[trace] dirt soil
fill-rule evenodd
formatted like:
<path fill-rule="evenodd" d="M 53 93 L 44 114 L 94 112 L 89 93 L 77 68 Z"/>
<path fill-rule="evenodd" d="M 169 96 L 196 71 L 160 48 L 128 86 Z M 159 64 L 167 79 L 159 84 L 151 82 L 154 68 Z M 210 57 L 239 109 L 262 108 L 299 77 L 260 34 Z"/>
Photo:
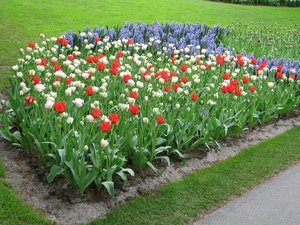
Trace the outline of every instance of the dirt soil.
<path fill-rule="evenodd" d="M 48 184 L 45 178 L 47 174 L 37 166 L 37 160 L 27 155 L 19 148 L 14 147 L 3 139 L 0 138 L 0 158 L 4 165 L 7 172 L 6 178 L 24 201 L 29 203 L 35 208 L 44 212 L 49 219 L 56 223 L 64 225 L 86 223 L 93 219 L 103 217 L 114 208 L 123 204 L 127 201 L 140 195 L 147 191 L 155 191 L 160 187 L 170 182 L 180 179 L 193 172 L 210 166 L 218 161 L 234 156 L 247 147 L 276 136 L 296 126 L 300 126 L 300 109 L 273 121 L 263 126 L 257 126 L 252 129 L 245 132 L 239 137 L 232 137 L 220 142 L 222 148 L 214 147 L 210 149 L 203 148 L 197 149 L 190 154 L 186 154 L 187 161 L 184 166 L 179 159 L 174 158 L 170 166 L 167 167 L 162 164 L 155 165 L 160 169 L 162 176 L 156 175 L 151 169 L 147 169 L 141 173 L 137 173 L 133 178 L 130 177 L 124 188 L 116 182 L 116 192 L 114 197 L 110 197 L 104 190 L 98 192 L 92 187 L 86 189 L 85 194 L 81 196 L 78 189 L 68 185 L 64 178 L 56 178 L 53 183 Z"/>

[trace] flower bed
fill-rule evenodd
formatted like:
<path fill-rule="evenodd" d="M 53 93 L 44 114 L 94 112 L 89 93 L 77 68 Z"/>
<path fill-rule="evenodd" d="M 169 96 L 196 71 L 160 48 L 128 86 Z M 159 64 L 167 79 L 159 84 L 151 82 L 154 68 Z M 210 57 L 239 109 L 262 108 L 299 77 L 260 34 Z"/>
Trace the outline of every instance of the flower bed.
<path fill-rule="evenodd" d="M 81 193 L 93 182 L 99 190 L 103 185 L 110 194 L 114 195 L 114 182 L 117 175 L 125 182 L 128 174 L 134 176 L 134 171 L 128 168 L 129 163 L 135 165 L 140 171 L 148 165 L 158 174 L 161 174 L 153 165 L 154 160 L 162 160 L 170 165 L 170 156 L 175 154 L 184 161 L 183 153 L 188 152 L 202 145 L 218 144 L 217 140 L 231 135 L 237 135 L 259 123 L 264 123 L 294 109 L 299 103 L 299 72 L 298 61 L 286 63 L 282 60 L 270 60 L 234 53 L 222 45 L 222 39 L 227 30 L 216 26 L 209 28 L 205 25 L 168 23 L 162 25 L 155 23 L 150 25 L 126 23 L 122 28 L 87 30 L 79 34 L 70 32 L 58 38 L 46 38 L 42 35 L 42 45 L 29 43 L 27 49 L 21 51 L 21 57 L 17 65 L 13 66 L 10 79 L 11 89 L 7 92 L 9 101 L 2 103 L 5 111 L 1 116 L 3 127 L 0 131 L 1 136 L 13 142 L 31 154 L 38 154 L 40 165 L 49 168 L 48 182 L 52 182 L 58 174 L 66 177 L 71 184 L 79 186 Z"/>

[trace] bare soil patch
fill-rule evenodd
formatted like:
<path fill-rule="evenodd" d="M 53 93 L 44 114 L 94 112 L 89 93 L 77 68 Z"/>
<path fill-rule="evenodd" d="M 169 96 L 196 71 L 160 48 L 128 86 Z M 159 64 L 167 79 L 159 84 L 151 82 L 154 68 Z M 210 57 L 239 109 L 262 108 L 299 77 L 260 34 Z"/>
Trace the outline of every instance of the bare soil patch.
<path fill-rule="evenodd" d="M 41 170 L 38 166 L 36 158 L 26 155 L 22 149 L 14 147 L 8 142 L 0 138 L 0 156 L 7 172 L 6 178 L 24 201 L 32 205 L 33 207 L 42 211 L 55 223 L 65 224 L 63 225 L 86 223 L 95 218 L 104 217 L 109 211 L 142 194 L 147 191 L 155 192 L 160 187 L 170 182 L 180 179 L 193 172 L 209 166 L 219 161 L 233 156 L 237 154 L 245 148 L 258 143 L 262 141 L 276 136 L 296 126 L 300 126 L 300 108 L 290 113 L 263 126 L 257 126 L 238 137 L 231 137 L 221 141 L 220 140 L 221 148 L 214 147 L 210 149 L 204 148 L 195 149 L 192 153 L 186 154 L 187 160 L 185 166 L 178 158 L 173 158 L 170 167 L 159 162 L 155 165 L 160 169 L 162 176 L 156 175 L 152 170 L 148 168 L 140 173 L 137 170 L 135 177 L 130 177 L 124 188 L 118 180 L 116 183 L 116 193 L 114 197 L 110 197 L 105 190 L 97 191 L 92 187 L 88 188 L 83 196 L 80 195 L 78 188 L 70 186 L 63 177 L 57 179 L 52 183 L 48 184 L 45 179 L 47 171 Z"/>

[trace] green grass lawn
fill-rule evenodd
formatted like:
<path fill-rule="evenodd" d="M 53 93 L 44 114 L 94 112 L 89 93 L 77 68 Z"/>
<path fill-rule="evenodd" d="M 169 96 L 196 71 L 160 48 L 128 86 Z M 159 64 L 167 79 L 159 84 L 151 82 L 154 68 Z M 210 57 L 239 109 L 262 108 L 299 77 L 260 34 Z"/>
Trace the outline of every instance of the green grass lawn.
<path fill-rule="evenodd" d="M 196 0 L 175 0 L 171 1 L 163 0 L 148 1 L 144 0 L 134 1 L 124 0 L 120 1 L 112 0 L 92 0 L 88 1 L 76 0 L 67 2 L 55 0 L 50 1 L 0 0 L 0 91 L 7 85 L 5 77 L 10 75 L 10 68 L 17 62 L 19 48 L 26 48 L 28 42 L 38 42 L 40 33 L 44 33 L 47 37 L 58 36 L 70 30 L 77 32 L 88 26 L 92 28 L 96 26 L 121 26 L 127 21 L 151 23 L 157 21 L 162 22 L 172 22 L 191 23 L 198 22 L 202 24 L 206 22 L 209 26 L 219 24 L 224 27 L 237 20 L 246 24 L 257 24 L 262 22 L 267 25 L 281 26 L 282 30 L 287 29 L 292 25 L 297 24 L 300 20 L 299 8 L 271 7 L 246 6 Z M 136 199 L 109 214 L 105 220 L 91 222 L 94 224 L 134 224 L 134 221 L 156 224 L 165 224 L 175 220 L 174 224 L 184 224 L 197 217 L 203 212 L 212 209 L 225 202 L 230 198 L 240 194 L 299 160 L 299 151 L 296 141 L 285 142 L 286 138 L 297 141 L 300 131 L 298 127 L 281 136 L 245 150 L 239 155 L 231 159 L 221 162 L 210 168 L 195 173 L 180 181 L 168 185 L 160 190 L 157 195 L 149 193 L 142 197 Z M 0 224 L 51 224 L 38 212 L 32 210 L 30 206 L 22 203 L 18 196 L 4 179 L 5 172 L 3 167 L 0 163 Z M 220 185 L 221 181 L 227 185 Z"/>
<path fill-rule="evenodd" d="M 247 148 L 234 157 L 217 163 L 211 167 L 199 171 L 191 174 L 183 179 L 169 184 L 159 189 L 157 194 L 153 194 L 149 193 L 132 201 L 108 214 L 107 218 L 90 222 L 94 225 L 111 224 L 129 224 L 186 224 L 192 220 L 201 216 L 201 214 L 206 213 L 225 203 L 229 200 L 241 195 L 253 187 L 300 160 L 300 150 L 297 142 L 285 140 L 295 140 L 300 133 L 300 127 L 297 127 L 275 138 L 263 142 L 257 145 Z"/>

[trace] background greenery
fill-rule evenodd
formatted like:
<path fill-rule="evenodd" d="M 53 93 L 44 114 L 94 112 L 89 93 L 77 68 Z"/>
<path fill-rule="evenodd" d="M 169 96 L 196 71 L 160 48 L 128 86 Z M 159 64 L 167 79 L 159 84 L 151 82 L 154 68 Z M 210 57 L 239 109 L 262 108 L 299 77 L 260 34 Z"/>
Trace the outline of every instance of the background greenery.
<path fill-rule="evenodd" d="M 212 1 L 222 2 L 239 4 L 252 5 L 260 5 L 277 6 L 282 6 L 295 7 L 299 7 L 300 5 L 300 0 L 214 0 Z"/>
<path fill-rule="evenodd" d="M 223 27 L 228 25 L 232 22 L 238 20 L 246 24 L 250 23 L 257 24 L 263 21 L 267 25 L 280 24 L 283 28 L 287 28 L 291 25 L 296 24 L 300 21 L 300 17 L 299 8 L 275 7 L 263 7 L 239 5 L 228 4 L 199 0 L 141 0 L 137 1 L 125 0 L 91 0 L 87 1 L 81 0 L 66 1 L 52 0 L 43 0 L 45 1 L 33 0 L 28 1 L 22 0 L 0 0 L 0 91 L 4 85 L 4 77 L 9 75 L 10 67 L 15 64 L 19 54 L 18 49 L 26 47 L 28 42 L 35 42 L 39 40 L 39 34 L 44 33 L 47 37 L 58 36 L 65 32 L 72 30 L 76 32 L 81 31 L 88 26 L 91 28 L 106 26 L 112 27 L 117 25 L 121 26 L 127 21 L 151 23 L 157 21 L 162 23 L 166 21 L 171 22 L 179 22 L 183 23 L 190 22 L 206 23 L 210 26 L 219 24 Z"/>
<path fill-rule="evenodd" d="M 198 22 L 202 24 L 206 22 L 210 27 L 219 23 L 223 28 L 238 20 L 243 23 L 255 25 L 263 23 L 269 26 L 279 26 L 282 31 L 289 29 L 292 25 L 297 24 L 300 20 L 299 8 L 273 7 L 263 7 L 227 4 L 200 0 L 141 0 L 137 1 L 125 0 L 76 0 L 70 1 L 46 0 L 42 1 L 34 0 L 29 1 L 23 0 L 0 0 L 0 91 L 8 84 L 5 79 L 10 73 L 10 68 L 17 62 L 19 48 L 26 48 L 28 42 L 38 42 L 40 33 L 44 33 L 47 37 L 58 36 L 70 30 L 77 32 L 88 26 L 92 28 L 96 26 L 121 26 L 127 21 L 151 23 L 157 21 L 162 23 L 166 21 L 171 22 L 191 23 Z M 259 147 L 254 147 L 241 157 L 226 161 L 202 172 L 196 173 L 184 180 L 167 186 L 157 197 L 151 194 L 133 201 L 121 209 L 111 213 L 105 221 L 94 221 L 93 223 L 117 224 L 125 221 L 118 221 L 118 217 L 124 218 L 130 215 L 140 222 L 144 217 L 155 224 L 162 223 L 162 218 L 169 214 L 173 219 L 177 218 L 178 224 L 182 224 L 200 215 L 201 210 L 208 210 L 226 201 L 230 196 L 239 195 L 247 189 L 285 168 L 299 159 L 298 151 L 296 143 L 290 141 L 279 148 L 274 147 L 288 138 L 296 140 L 300 130 L 296 128 L 280 138 L 269 141 Z M 14 191 L 10 189 L 9 184 L 3 179 L 5 172 L 0 163 L 0 220 L 2 224 L 50 224 L 41 214 L 31 209 L 30 205 L 20 204 L 20 200 Z M 178 202 L 187 192 L 180 191 L 187 185 L 192 188 L 187 190 L 191 194 L 185 199 L 193 199 L 199 190 L 197 186 L 191 187 L 191 179 L 196 183 L 202 184 L 206 178 L 216 188 L 206 189 L 204 202 Z M 217 187 L 214 181 L 216 170 L 231 174 L 230 183 L 242 186 L 225 186 L 224 190 L 221 185 Z M 164 209 L 160 202 L 165 199 L 169 199 L 168 208 L 175 209 L 176 215 Z M 278 150 L 270 155 L 263 154 L 274 148 Z M 188 208 L 188 212 L 176 207 L 179 205 Z M 140 210 L 138 214 L 131 213 L 142 207 L 148 210 Z M 255 175 L 248 171 L 266 171 Z M 242 164 L 242 170 L 234 165 L 238 162 Z M 149 215 L 157 215 L 154 219 L 149 220 Z M 244 181 L 234 179 L 239 177 L 239 173 Z M 227 180 L 227 175 L 222 173 L 223 178 Z M 128 219 L 128 224 L 133 224 L 131 220 Z M 226 192 L 233 188 L 234 192 Z M 244 167 L 249 161 L 248 168 Z"/>

